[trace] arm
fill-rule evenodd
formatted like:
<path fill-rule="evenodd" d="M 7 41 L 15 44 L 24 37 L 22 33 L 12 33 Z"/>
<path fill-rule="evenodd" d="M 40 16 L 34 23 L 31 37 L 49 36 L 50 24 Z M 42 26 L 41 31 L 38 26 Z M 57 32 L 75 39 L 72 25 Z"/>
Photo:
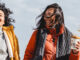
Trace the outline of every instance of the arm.
<path fill-rule="evenodd" d="M 19 51 L 19 45 L 18 40 L 15 34 L 14 35 L 14 31 L 12 31 L 13 35 L 14 46 L 15 50 L 14 52 L 15 58 L 14 56 L 15 60 L 20 60 Z"/>
<path fill-rule="evenodd" d="M 80 42 L 77 42 L 75 46 L 76 49 L 72 49 L 71 51 L 70 60 L 79 60 L 80 58 Z M 73 34 L 72 38 L 79 39 L 80 39 L 80 37 L 74 36 Z"/>
<path fill-rule="evenodd" d="M 36 37 L 37 31 L 34 31 L 32 35 L 28 44 L 24 55 L 24 59 L 22 60 L 31 60 L 33 57 L 34 52 L 36 43 Z"/>
<path fill-rule="evenodd" d="M 15 40 L 16 38 L 15 43 L 16 41 L 15 47 L 16 45 L 16 50 L 15 54 L 17 57 L 17 59 L 15 60 L 20 60 L 19 51 L 19 46 L 17 37 L 15 35 Z"/>

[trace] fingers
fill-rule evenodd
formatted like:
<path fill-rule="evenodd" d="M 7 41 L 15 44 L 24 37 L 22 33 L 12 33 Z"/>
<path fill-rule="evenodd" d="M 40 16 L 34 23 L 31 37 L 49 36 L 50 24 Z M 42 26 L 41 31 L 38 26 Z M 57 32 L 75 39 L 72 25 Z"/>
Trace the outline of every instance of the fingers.
<path fill-rule="evenodd" d="M 79 40 L 78 43 L 79 44 L 80 44 Z"/>
<path fill-rule="evenodd" d="M 75 50 L 72 50 L 73 54 L 76 54 L 80 51 Z"/>
<path fill-rule="evenodd" d="M 79 51 L 80 51 L 80 42 L 76 42 L 78 43 L 75 45 L 76 50 Z"/>
<path fill-rule="evenodd" d="M 80 51 L 80 44 L 78 42 L 75 46 L 76 49 L 73 50 L 73 53 L 76 54 Z"/>

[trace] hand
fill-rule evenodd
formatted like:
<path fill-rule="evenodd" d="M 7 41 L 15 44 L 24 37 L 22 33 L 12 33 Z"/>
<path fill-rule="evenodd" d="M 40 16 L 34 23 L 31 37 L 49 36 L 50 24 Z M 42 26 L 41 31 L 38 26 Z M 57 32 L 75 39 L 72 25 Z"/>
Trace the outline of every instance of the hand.
<path fill-rule="evenodd" d="M 78 42 L 77 43 L 75 46 L 76 49 L 74 49 L 72 50 L 73 54 L 77 54 L 80 50 L 80 41 Z"/>

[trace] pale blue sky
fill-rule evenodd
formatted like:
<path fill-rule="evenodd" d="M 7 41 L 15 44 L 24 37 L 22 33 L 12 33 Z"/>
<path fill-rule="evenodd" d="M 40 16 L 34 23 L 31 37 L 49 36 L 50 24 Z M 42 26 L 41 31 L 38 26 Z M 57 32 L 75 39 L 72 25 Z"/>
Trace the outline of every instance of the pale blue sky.
<path fill-rule="evenodd" d="M 36 23 L 35 18 L 42 12 L 43 12 L 47 5 L 54 3 L 58 3 L 62 8 L 64 13 L 65 25 L 66 23 L 67 29 L 68 27 L 71 32 L 79 34 L 77 31 L 79 28 L 80 30 L 80 19 L 79 21 L 80 17 L 80 14 L 79 16 L 80 12 L 80 0 L 0 0 L 0 2 L 2 2 L 6 3 L 6 6 L 11 9 L 14 13 L 14 14 L 10 16 L 13 17 L 16 21 L 16 23 L 14 24 L 16 28 L 15 29 L 15 34 L 17 35 L 19 42 L 20 48 L 20 52 L 21 60 L 22 60 L 24 55 L 25 49 L 32 33 L 33 31 L 34 26 L 35 28 Z"/>

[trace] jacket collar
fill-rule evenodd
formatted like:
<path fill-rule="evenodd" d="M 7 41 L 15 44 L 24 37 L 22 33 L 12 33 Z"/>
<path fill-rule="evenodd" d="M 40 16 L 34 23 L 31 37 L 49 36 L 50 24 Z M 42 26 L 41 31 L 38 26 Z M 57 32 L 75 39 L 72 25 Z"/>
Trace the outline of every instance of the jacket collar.
<path fill-rule="evenodd" d="M 13 30 L 14 26 L 13 28 L 13 25 L 9 25 L 11 26 L 4 26 L 3 25 L 2 30 Z"/>

